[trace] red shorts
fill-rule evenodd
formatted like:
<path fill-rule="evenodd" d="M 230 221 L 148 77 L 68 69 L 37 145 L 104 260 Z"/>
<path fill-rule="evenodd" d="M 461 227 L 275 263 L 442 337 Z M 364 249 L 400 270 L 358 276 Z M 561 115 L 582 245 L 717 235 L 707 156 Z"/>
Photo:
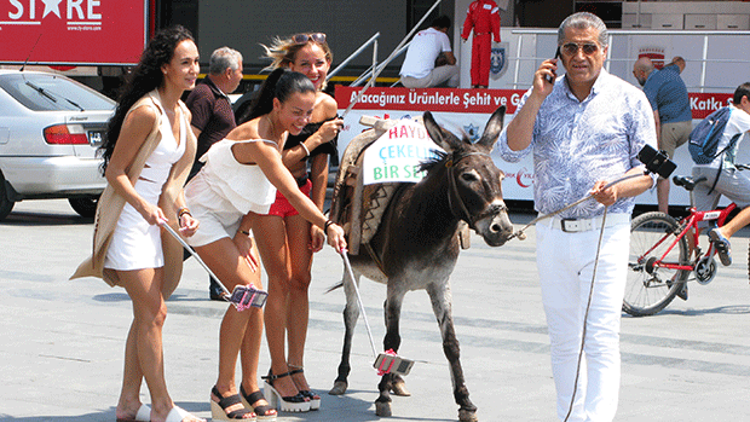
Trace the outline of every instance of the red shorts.
<path fill-rule="evenodd" d="M 300 214 L 297 210 L 290 204 L 288 200 L 281 192 L 277 190 L 275 202 L 271 206 L 267 215 L 278 216 L 283 218 Z M 311 181 L 309 179 L 300 187 L 300 191 L 309 197 L 311 191 L 312 185 Z"/>

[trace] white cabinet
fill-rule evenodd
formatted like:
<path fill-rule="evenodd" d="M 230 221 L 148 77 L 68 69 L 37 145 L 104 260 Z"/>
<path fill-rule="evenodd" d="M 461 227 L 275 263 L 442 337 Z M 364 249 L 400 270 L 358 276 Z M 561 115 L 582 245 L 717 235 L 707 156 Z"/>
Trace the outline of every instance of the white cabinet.
<path fill-rule="evenodd" d="M 712 14 L 686 14 L 684 18 L 684 29 L 693 30 L 708 30 L 717 29 L 717 19 L 716 15 Z"/>
<path fill-rule="evenodd" d="M 676 0 L 666 1 L 637 1 L 631 0 L 622 2 L 622 28 L 639 29 L 662 29 L 669 30 L 680 29 L 700 31 L 707 30 L 750 30 L 750 1 L 682 1 Z"/>
<path fill-rule="evenodd" d="M 640 22 L 638 22 L 638 15 L 634 13 L 624 13 L 622 19 L 622 29 L 649 29 L 652 27 L 651 22 L 651 14 L 640 14 Z"/>
<path fill-rule="evenodd" d="M 679 13 L 655 13 L 651 15 L 651 29 L 683 29 L 683 14 Z"/>
<path fill-rule="evenodd" d="M 744 14 L 740 15 L 736 15 L 718 14 L 716 17 L 716 29 L 723 30 L 745 30 L 750 29 L 750 16 Z"/>

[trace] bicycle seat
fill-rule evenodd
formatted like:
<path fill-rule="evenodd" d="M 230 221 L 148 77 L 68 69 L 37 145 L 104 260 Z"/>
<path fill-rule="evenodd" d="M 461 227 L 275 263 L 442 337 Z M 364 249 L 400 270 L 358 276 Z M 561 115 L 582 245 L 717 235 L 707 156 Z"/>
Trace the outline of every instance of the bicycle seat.
<path fill-rule="evenodd" d="M 675 185 L 682 187 L 688 191 L 692 191 L 698 183 L 708 180 L 704 175 L 695 180 L 689 176 L 681 176 L 677 175 L 672 178 Z"/>

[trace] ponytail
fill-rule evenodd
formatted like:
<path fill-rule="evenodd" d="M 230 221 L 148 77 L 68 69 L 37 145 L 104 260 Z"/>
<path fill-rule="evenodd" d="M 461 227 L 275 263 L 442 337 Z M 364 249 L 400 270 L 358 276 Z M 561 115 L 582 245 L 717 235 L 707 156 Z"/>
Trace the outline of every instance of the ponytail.
<path fill-rule="evenodd" d="M 248 110 L 239 114 L 237 121 L 238 125 L 253 119 L 270 113 L 273 109 L 273 103 L 274 97 L 283 103 L 292 95 L 299 93 L 316 92 L 315 87 L 308 77 L 298 72 L 294 72 L 284 68 L 278 68 L 271 73 L 263 84 L 258 95 L 252 102 Z"/>

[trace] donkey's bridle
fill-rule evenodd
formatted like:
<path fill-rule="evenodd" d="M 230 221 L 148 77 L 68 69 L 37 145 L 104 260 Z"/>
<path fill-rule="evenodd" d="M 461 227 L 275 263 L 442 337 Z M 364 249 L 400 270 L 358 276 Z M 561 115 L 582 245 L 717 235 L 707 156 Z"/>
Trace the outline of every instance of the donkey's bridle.
<path fill-rule="evenodd" d="M 448 173 L 449 190 L 447 195 L 449 208 L 455 217 L 467 222 L 472 230 L 478 233 L 475 222 L 484 218 L 492 214 L 497 211 L 497 207 L 489 207 L 488 210 L 474 217 L 472 217 L 459 194 L 454 178 L 454 169 L 459 162 L 464 159 L 471 156 L 484 156 L 490 159 L 490 154 L 481 152 L 471 152 L 451 157 L 445 163 Z M 458 213 L 455 209 L 454 202 L 459 206 Z M 503 204 L 499 210 L 508 209 Z"/>

